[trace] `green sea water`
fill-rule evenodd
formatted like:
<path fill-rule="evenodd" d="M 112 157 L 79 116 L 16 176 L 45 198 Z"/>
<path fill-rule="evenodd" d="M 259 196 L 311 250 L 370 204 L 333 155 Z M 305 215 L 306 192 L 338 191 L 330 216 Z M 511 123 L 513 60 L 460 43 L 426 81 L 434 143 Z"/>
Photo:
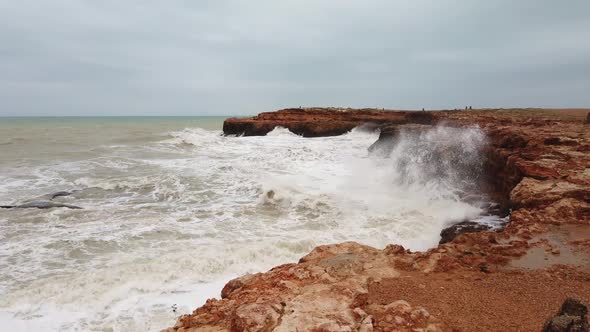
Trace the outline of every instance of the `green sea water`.
<path fill-rule="evenodd" d="M 222 130 L 223 120 L 228 116 L 154 116 L 146 117 L 123 116 L 119 117 L 0 117 L 0 165 L 11 164 L 18 161 L 51 159 L 58 160 L 76 158 L 92 158 L 92 149 L 101 146 L 111 146 L 153 142 L 161 140 L 166 135 L 171 132 L 188 128 L 200 128 L 213 131 Z"/>

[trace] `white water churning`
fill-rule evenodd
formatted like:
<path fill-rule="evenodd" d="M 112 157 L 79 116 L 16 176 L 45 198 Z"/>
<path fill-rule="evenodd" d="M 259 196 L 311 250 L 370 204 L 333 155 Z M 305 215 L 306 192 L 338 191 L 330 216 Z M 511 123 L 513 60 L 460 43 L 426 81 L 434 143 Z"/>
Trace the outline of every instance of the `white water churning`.
<path fill-rule="evenodd" d="M 378 133 L 355 130 L 343 136 L 320 138 L 302 138 L 279 127 L 264 137 L 225 137 L 211 127 L 182 129 L 185 122 L 129 124 L 114 121 L 100 124 L 105 131 L 112 129 L 113 135 L 99 136 L 94 125 L 74 123 L 68 132 L 57 126 L 38 124 L 45 134 L 53 130 L 60 138 L 57 142 L 32 134 L 25 138 L 27 150 L 41 152 L 22 155 L 14 137 L 0 137 L 0 205 L 14 204 L 62 190 L 72 192 L 71 196 L 57 197 L 55 201 L 81 206 L 83 210 L 57 209 L 20 209 L 0 210 L 0 326 L 17 331 L 38 330 L 59 330 L 134 331 L 157 330 L 172 325 L 178 315 L 189 312 L 209 297 L 217 297 L 225 281 L 241 274 L 264 271 L 276 265 L 295 261 L 318 245 L 348 241 L 355 241 L 380 248 L 393 242 L 414 250 L 422 250 L 437 245 L 440 231 L 451 223 L 481 216 L 483 204 L 461 201 L 462 194 L 476 183 L 485 136 L 479 129 L 434 128 L 418 136 L 402 135 L 387 158 L 369 154 L 367 148 L 378 138 Z M 441 144 L 453 147 L 440 153 Z"/>

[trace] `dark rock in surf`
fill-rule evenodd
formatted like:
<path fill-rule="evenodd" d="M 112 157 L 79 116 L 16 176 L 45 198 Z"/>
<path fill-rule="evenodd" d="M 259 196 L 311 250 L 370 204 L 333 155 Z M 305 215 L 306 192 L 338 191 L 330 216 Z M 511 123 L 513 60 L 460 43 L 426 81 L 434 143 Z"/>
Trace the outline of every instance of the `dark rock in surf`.
<path fill-rule="evenodd" d="M 17 208 L 32 208 L 45 209 L 61 207 L 73 209 L 81 209 L 83 208 L 77 206 L 66 204 L 57 203 L 46 201 L 32 201 L 34 202 L 29 202 L 24 204 L 18 205 Z"/>
<path fill-rule="evenodd" d="M 66 204 L 57 203 L 48 201 L 34 201 L 30 202 L 18 205 L 10 205 L 0 206 L 2 208 L 8 209 L 13 208 L 35 208 L 39 209 L 62 208 L 77 209 L 81 209 L 83 208 L 77 206 Z"/>
<path fill-rule="evenodd" d="M 69 196 L 73 194 L 73 192 L 64 191 L 60 191 L 47 195 L 51 198 L 48 199 L 52 200 L 56 198 L 57 197 L 62 197 Z"/>
<path fill-rule="evenodd" d="M 561 306 L 560 312 L 555 316 L 547 321 L 544 326 L 542 332 L 588 332 L 590 329 L 587 318 L 588 310 L 587 306 L 580 301 L 572 298 L 567 298 Z"/>
<path fill-rule="evenodd" d="M 441 239 L 438 244 L 442 244 L 450 242 L 458 236 L 465 233 L 471 233 L 485 231 L 492 228 L 489 226 L 470 221 L 464 221 L 446 228 L 441 231 L 440 236 L 441 234 Z"/>
<path fill-rule="evenodd" d="M 413 135 L 417 135 L 428 130 L 432 128 L 432 126 L 428 124 L 401 124 L 397 125 L 392 125 L 385 127 L 381 129 L 380 134 L 378 140 L 371 145 L 367 150 L 371 153 L 376 153 L 387 157 L 390 155 L 394 145 L 397 140 L 402 133 L 407 133 Z M 418 119 L 413 119 L 416 121 L 420 121 L 419 117 Z"/>
<path fill-rule="evenodd" d="M 368 149 L 369 153 L 375 153 L 384 156 L 389 156 L 394 145 L 397 137 L 399 136 L 399 131 L 398 126 L 390 126 L 381 129 L 379 137 Z"/>

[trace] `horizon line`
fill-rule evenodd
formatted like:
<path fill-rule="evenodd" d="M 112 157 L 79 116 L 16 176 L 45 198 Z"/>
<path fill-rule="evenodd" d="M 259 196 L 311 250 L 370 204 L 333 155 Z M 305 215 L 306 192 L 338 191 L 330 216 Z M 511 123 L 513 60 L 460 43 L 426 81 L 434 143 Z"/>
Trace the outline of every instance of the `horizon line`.
<path fill-rule="evenodd" d="M 354 107 L 332 106 L 307 106 L 303 107 L 288 107 L 280 108 L 269 111 L 262 111 L 262 113 L 269 112 L 273 112 L 288 109 L 295 109 L 299 108 L 303 109 L 326 108 L 359 109 L 357 110 L 370 109 L 390 111 L 420 111 L 424 110 L 429 111 L 474 110 L 577 110 L 590 111 L 590 106 L 586 107 L 540 107 L 536 106 L 528 107 L 475 107 L 471 109 L 457 108 L 441 108 L 437 109 L 433 108 L 417 109 L 410 109 L 379 107 Z M 193 115 L 0 115 L 0 118 L 87 118 L 116 117 L 120 118 L 129 117 L 243 117 L 254 116 L 259 113 L 235 114 L 211 115 L 212 114 L 202 115 L 197 114 Z"/>
<path fill-rule="evenodd" d="M 73 117 L 82 118 L 105 117 L 232 117 L 238 115 L 0 115 L 0 118 L 30 118 L 37 117 L 54 118 Z M 248 116 L 247 114 L 243 116 Z"/>

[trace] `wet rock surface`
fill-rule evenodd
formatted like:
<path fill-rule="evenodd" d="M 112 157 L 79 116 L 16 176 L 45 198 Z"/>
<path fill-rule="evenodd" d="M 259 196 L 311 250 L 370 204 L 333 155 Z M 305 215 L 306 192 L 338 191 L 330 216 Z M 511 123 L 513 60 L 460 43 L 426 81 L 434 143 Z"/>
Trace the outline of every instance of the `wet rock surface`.
<path fill-rule="evenodd" d="M 425 252 L 412 252 L 394 243 L 381 250 L 352 242 L 317 247 L 298 262 L 278 266 L 267 272 L 250 275 L 231 281 L 224 289 L 222 299 L 211 299 L 191 314 L 182 316 L 169 331 L 521 331 L 535 331 L 569 325 L 580 307 L 567 298 L 575 298 L 584 303 L 590 303 L 590 235 L 590 201 L 590 132 L 584 123 L 587 111 L 576 112 L 548 110 L 471 110 L 432 113 L 432 123 L 444 122 L 453 126 L 480 126 L 490 138 L 486 153 L 486 192 L 504 199 L 503 208 L 510 209 L 508 225 L 500 231 L 451 232 L 453 238 Z M 285 114 L 269 114 L 245 121 L 262 132 L 281 121 L 293 121 L 293 128 L 299 128 L 298 111 Z M 405 112 L 394 115 L 381 115 L 380 129 L 409 123 Z M 300 132 L 306 136 L 332 134 L 344 129 L 331 123 L 320 129 Z M 307 122 L 305 130 L 329 121 L 324 118 Z M 568 303 L 554 319 L 547 320 L 564 301 Z M 534 260 L 525 267 L 512 263 L 523 259 Z M 554 240 L 558 234 L 563 239 L 557 247 Z M 237 134 L 246 127 L 238 127 L 233 133 Z M 346 118 L 347 127 L 353 122 Z"/>
<path fill-rule="evenodd" d="M 50 200 L 52 200 L 58 197 L 64 197 L 69 196 L 73 194 L 73 192 L 63 191 L 59 191 L 48 195 Z"/>
<path fill-rule="evenodd" d="M 367 149 L 371 153 L 377 153 L 385 157 L 389 156 L 390 153 L 397 140 L 402 134 L 415 135 L 420 135 L 433 127 L 432 125 L 426 124 L 398 124 L 394 125 L 381 126 L 380 133 L 378 140 Z"/>
<path fill-rule="evenodd" d="M 73 192 L 63 191 L 60 191 L 53 193 L 42 196 L 40 199 L 30 200 L 25 202 L 21 204 L 7 205 L 0 205 L 0 208 L 9 209 L 19 209 L 34 208 L 41 209 L 60 208 L 79 209 L 83 208 L 75 205 L 74 205 L 57 202 L 53 201 L 55 198 L 69 196 L 73 194 Z"/>
<path fill-rule="evenodd" d="M 0 206 L 2 208 L 8 209 L 15 208 L 21 209 L 30 208 L 44 209 L 57 208 L 81 209 L 83 208 L 73 205 L 59 203 L 48 201 L 33 201 L 22 204 L 16 205 L 8 205 Z"/>
<path fill-rule="evenodd" d="M 486 225 L 478 223 L 471 221 L 465 221 L 458 223 L 448 227 L 442 230 L 440 234 L 441 235 L 441 239 L 438 244 L 443 244 L 451 241 L 458 236 L 465 233 L 471 233 L 483 231 L 491 229 L 491 226 Z"/>
<path fill-rule="evenodd" d="M 588 320 L 588 309 L 586 305 L 577 299 L 569 298 L 564 301 L 558 314 L 549 320 L 548 320 L 543 329 L 543 332 L 586 332 L 590 331 Z"/>

